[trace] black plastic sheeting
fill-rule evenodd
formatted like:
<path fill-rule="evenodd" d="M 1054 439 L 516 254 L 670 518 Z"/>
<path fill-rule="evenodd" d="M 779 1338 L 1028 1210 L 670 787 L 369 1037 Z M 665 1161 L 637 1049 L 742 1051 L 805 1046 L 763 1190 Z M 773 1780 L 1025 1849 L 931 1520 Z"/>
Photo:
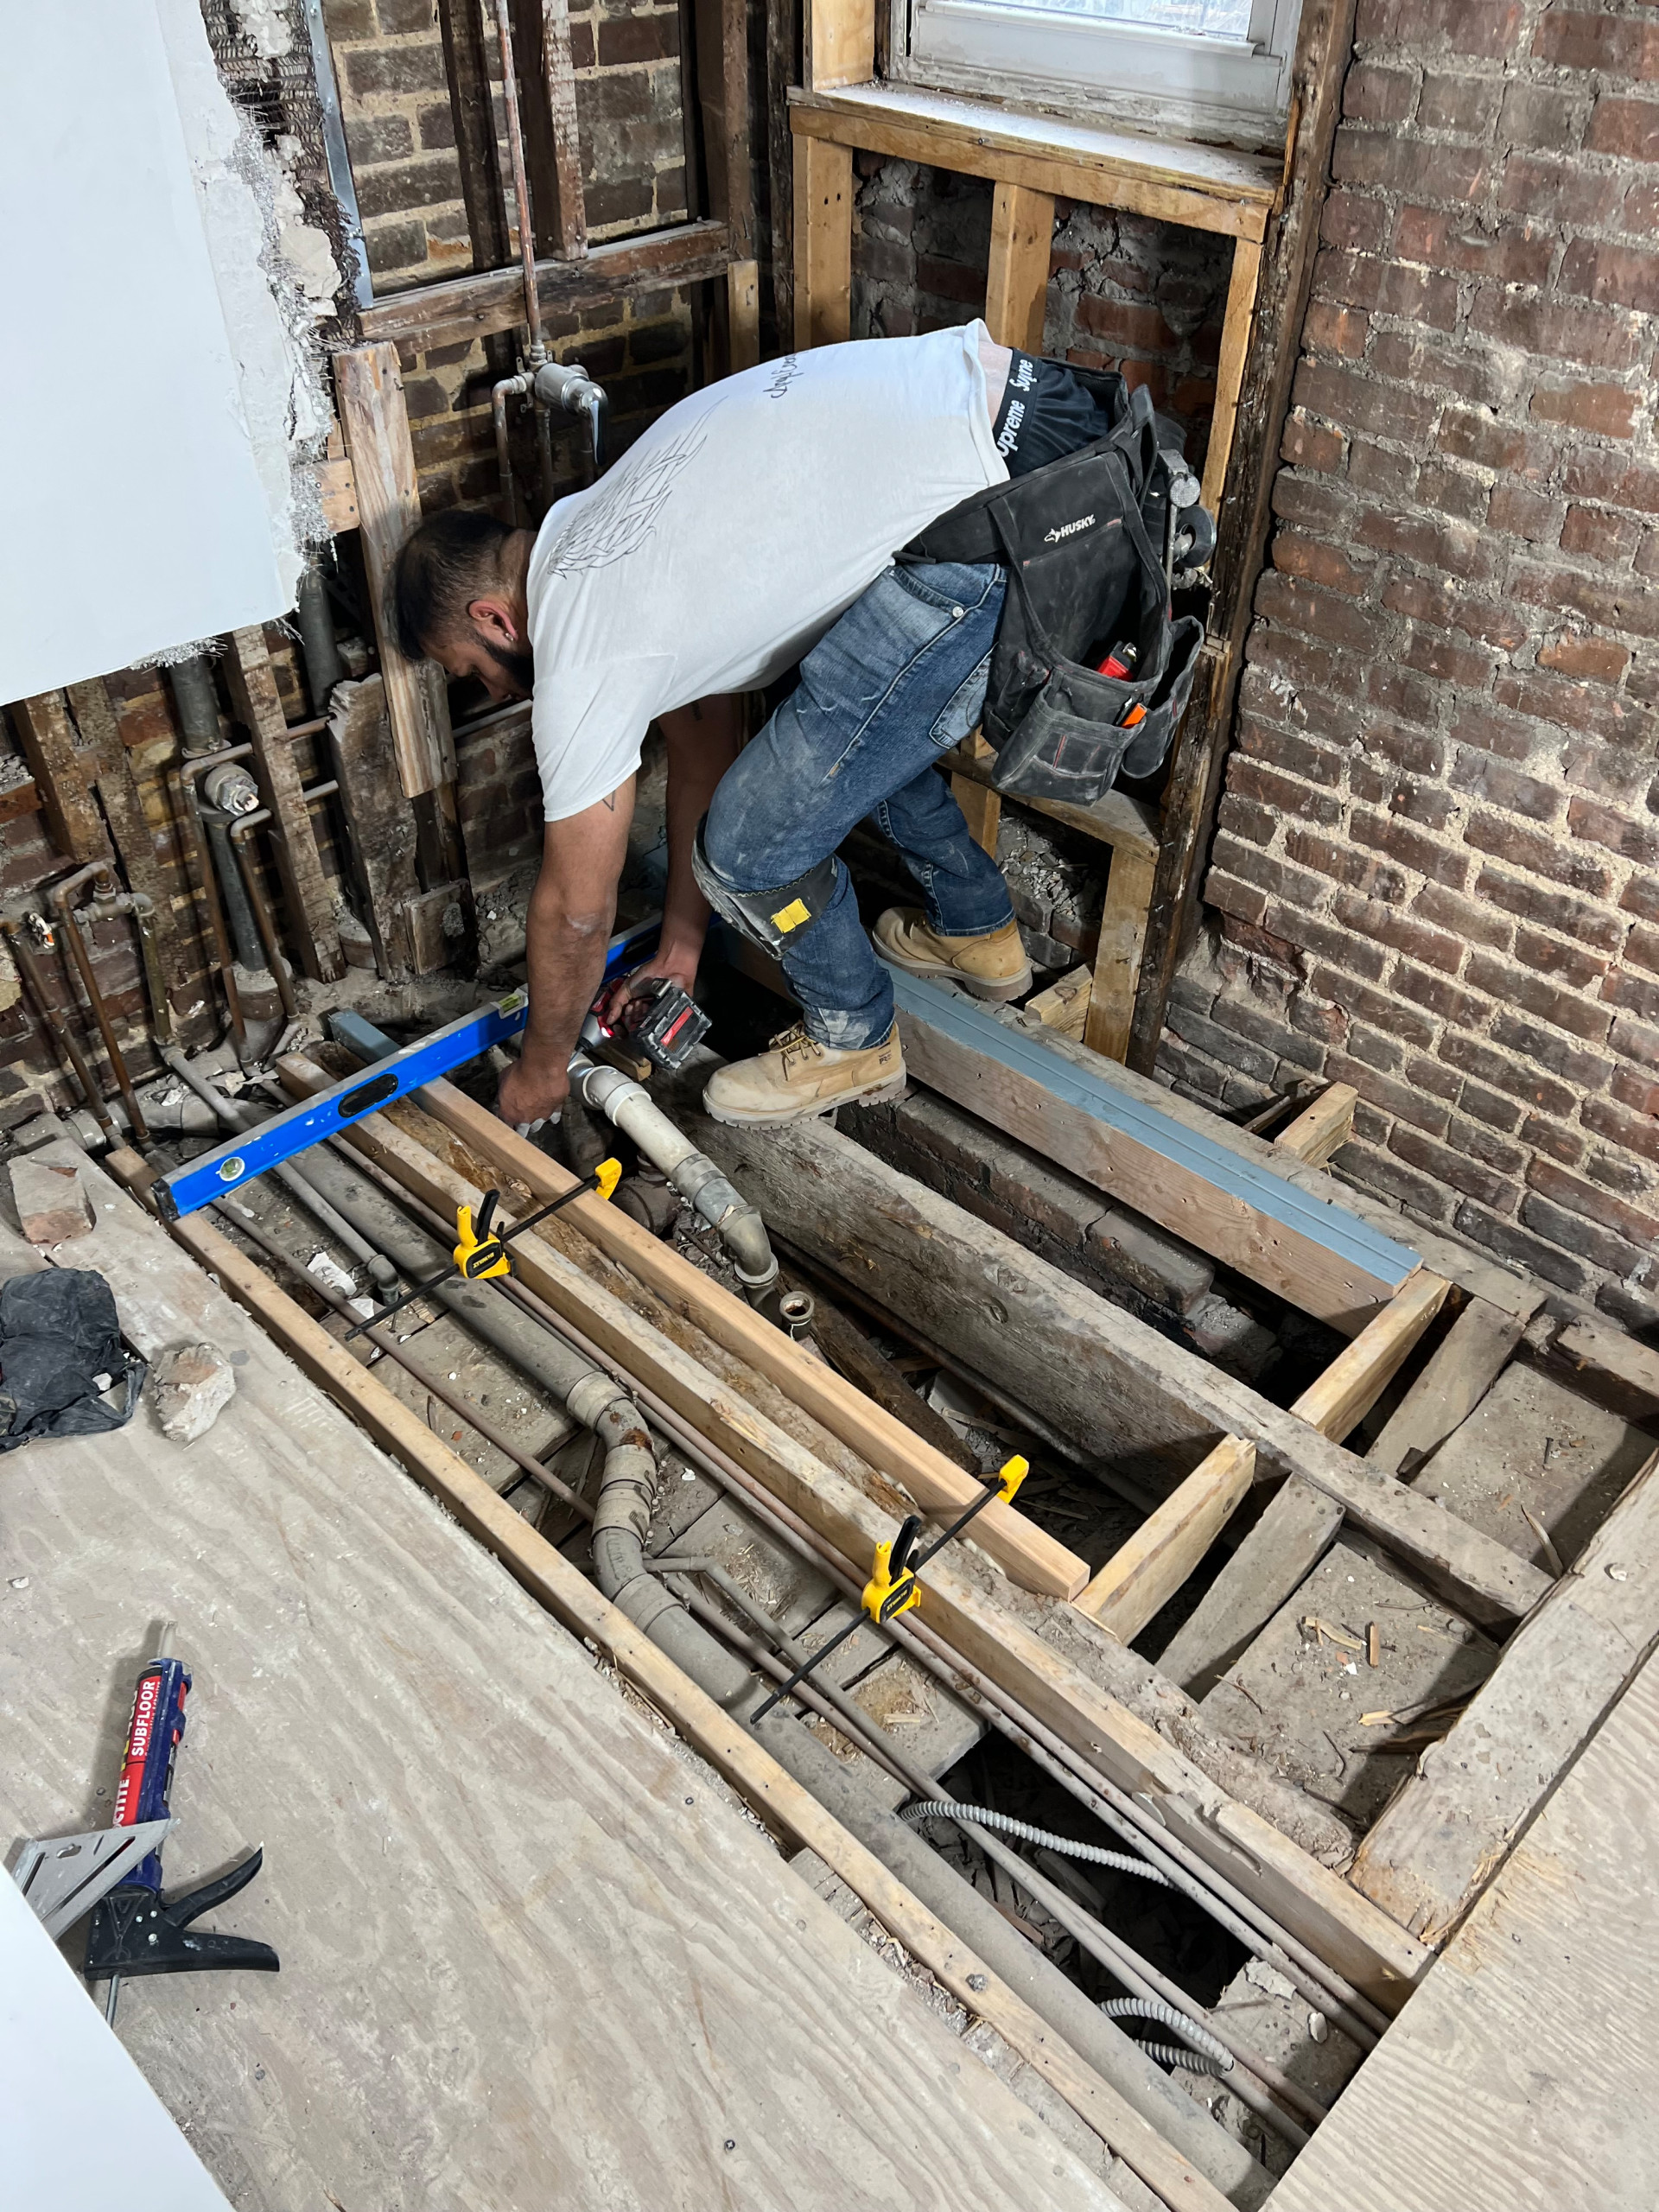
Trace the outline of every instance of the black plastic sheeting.
<path fill-rule="evenodd" d="M 38 1438 L 82 1436 L 114 1431 L 131 1420 L 147 1372 L 147 1363 L 124 1350 L 113 1295 L 105 1279 L 96 1271 L 50 1268 L 9 1279 L 0 1287 L 0 1452 L 10 1451 Z M 104 1402 L 104 1391 L 124 1383 L 124 1400 L 114 1405 Z"/>

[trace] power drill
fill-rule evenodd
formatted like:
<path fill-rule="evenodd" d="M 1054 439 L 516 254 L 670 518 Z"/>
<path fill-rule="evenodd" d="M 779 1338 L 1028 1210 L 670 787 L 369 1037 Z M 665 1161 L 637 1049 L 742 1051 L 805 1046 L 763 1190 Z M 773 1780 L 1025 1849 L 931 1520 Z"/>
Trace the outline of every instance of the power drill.
<path fill-rule="evenodd" d="M 581 1041 L 589 1046 L 613 1041 L 638 1050 L 656 1066 L 671 1073 L 681 1068 L 711 1027 L 710 1019 L 682 988 L 667 976 L 648 978 L 632 989 L 626 978 L 619 984 L 607 984 L 600 995 L 583 1025 Z"/>

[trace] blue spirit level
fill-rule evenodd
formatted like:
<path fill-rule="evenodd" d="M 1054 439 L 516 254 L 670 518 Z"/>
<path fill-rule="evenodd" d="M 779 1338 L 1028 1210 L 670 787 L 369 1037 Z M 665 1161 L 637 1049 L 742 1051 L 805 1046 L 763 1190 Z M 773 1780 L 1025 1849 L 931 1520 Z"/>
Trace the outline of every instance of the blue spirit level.
<path fill-rule="evenodd" d="M 154 1188 L 162 1213 L 179 1218 L 229 1194 L 270 1169 L 392 1102 L 465 1065 L 521 1033 L 527 1017 L 528 995 L 519 990 L 460 1018 L 427 1037 L 242 1133 L 158 1179 Z M 617 935 L 610 942 L 604 974 L 607 983 L 647 957 L 661 919 L 656 916 Z"/>

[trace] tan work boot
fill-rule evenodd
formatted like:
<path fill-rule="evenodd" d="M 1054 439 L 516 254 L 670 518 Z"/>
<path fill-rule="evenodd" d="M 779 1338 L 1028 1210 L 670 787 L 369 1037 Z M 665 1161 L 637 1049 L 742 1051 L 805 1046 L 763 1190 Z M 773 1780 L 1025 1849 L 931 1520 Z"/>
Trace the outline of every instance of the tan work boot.
<path fill-rule="evenodd" d="M 711 1077 L 703 1094 L 705 1109 L 715 1120 L 726 1123 L 781 1124 L 828 1112 L 842 1104 L 898 1098 L 905 1089 L 905 1067 L 896 1024 L 878 1045 L 854 1051 L 822 1046 L 798 1026 L 776 1037 L 766 1053 L 721 1068 Z"/>
<path fill-rule="evenodd" d="M 1020 997 L 1032 987 L 1033 972 L 1023 947 L 1017 922 L 1012 920 L 990 934 L 963 937 L 935 933 L 918 908 L 893 908 L 881 913 L 872 932 L 880 956 L 910 974 L 924 976 L 945 976 L 980 999 L 1004 1001 Z"/>

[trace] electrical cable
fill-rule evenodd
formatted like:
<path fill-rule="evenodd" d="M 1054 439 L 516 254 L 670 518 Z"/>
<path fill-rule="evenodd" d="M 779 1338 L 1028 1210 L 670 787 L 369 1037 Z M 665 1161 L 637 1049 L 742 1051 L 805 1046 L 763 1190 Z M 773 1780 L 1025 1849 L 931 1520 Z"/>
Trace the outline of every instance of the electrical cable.
<path fill-rule="evenodd" d="M 1192 2041 L 1192 2050 L 1143 2042 L 1141 2048 L 1163 2063 L 1199 2074 L 1223 2075 L 1232 2071 L 1236 2063 L 1233 2055 L 1206 2029 L 1168 2004 L 1136 1997 L 1102 2000 L 1098 2008 L 1109 2018 L 1145 2018 L 1168 2027 Z"/>
<path fill-rule="evenodd" d="M 918 1822 L 934 1815 L 971 1822 L 1052 1850 L 1063 1855 L 1107 1866 L 1149 1880 L 1161 1886 L 1173 1887 L 1167 1877 L 1143 1859 L 1097 1847 L 1038 1827 L 994 1809 L 957 1802 L 925 1802 L 901 1808 L 898 1817 L 908 1822 Z"/>

